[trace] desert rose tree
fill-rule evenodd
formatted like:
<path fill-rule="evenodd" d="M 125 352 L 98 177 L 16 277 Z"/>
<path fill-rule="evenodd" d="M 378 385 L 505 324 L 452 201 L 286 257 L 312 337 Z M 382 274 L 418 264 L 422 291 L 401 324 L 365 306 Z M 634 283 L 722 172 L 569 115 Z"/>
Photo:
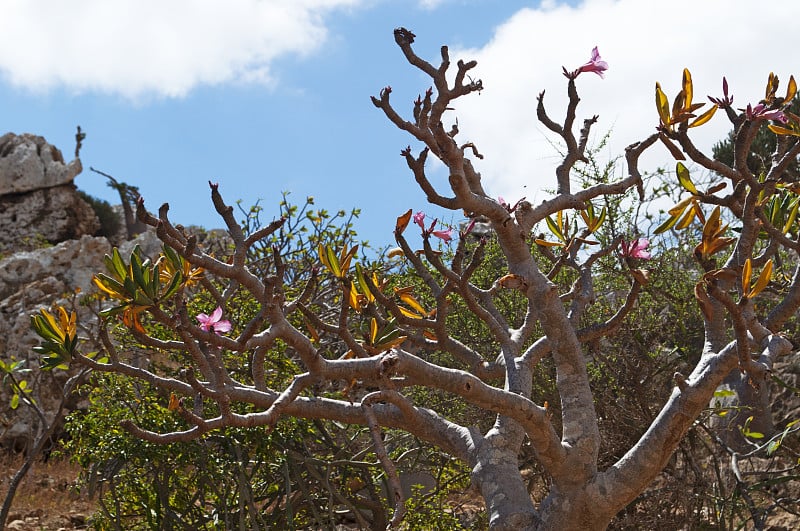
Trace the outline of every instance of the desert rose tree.
<path fill-rule="evenodd" d="M 316 267 L 286 283 L 286 268 L 278 251 L 256 265 L 248 261 L 250 248 L 280 233 L 283 217 L 251 235 L 244 234 L 215 184 L 211 186 L 213 204 L 225 222 L 234 246 L 230 257 L 213 257 L 168 218 L 166 205 L 155 218 L 140 204 L 138 215 L 164 241 L 164 254 L 153 263 L 133 253 L 128 262 L 115 252 L 95 282 L 115 305 L 106 311 L 105 327 L 128 331 L 137 342 L 155 351 L 181 352 L 184 368 L 179 374 L 160 372 L 157 365 L 132 364 L 106 331 L 103 355 L 83 355 L 73 336 L 65 339 L 57 319 L 43 314 L 33 323 L 47 340 L 42 349 L 50 366 L 67 363 L 145 380 L 169 397 L 169 409 L 185 421 L 186 430 L 158 434 L 127 421 L 125 428 L 138 437 L 161 443 L 191 440 L 222 427 L 270 427 L 289 416 L 368 425 L 375 452 L 388 474 L 395 526 L 403 519 L 404 501 L 396 470 L 380 433 L 387 428 L 404 430 L 468 464 L 472 481 L 485 500 L 492 529 L 605 529 L 615 514 L 645 490 L 669 460 L 678 443 L 724 382 L 737 393 L 764 394 L 773 362 L 793 347 L 779 332 L 800 306 L 800 274 L 795 263 L 798 249 L 798 183 L 784 182 L 784 170 L 800 151 L 800 118 L 783 111 L 796 90 L 793 78 L 785 98 L 776 97 L 777 79 L 771 76 L 766 99 L 737 113 L 727 92 L 704 110 L 693 100 L 691 75 L 685 70 L 681 91 L 671 104 L 658 84 L 653 122 L 658 131 L 626 149 L 627 176 L 575 190 L 570 177 L 576 164 L 582 163 L 594 117 L 584 120 L 576 132 L 577 82 L 609 68 L 595 48 L 588 63 L 574 70 L 564 69 L 569 100 L 563 121 L 555 122 L 545 110 L 543 93 L 538 97 L 538 120 L 563 140 L 566 154 L 555 172 L 555 196 L 536 205 L 522 199 L 512 204 L 487 193 L 469 157 L 481 157 L 477 146 L 457 141 L 458 129 L 445 118 L 455 100 L 481 90 L 482 84 L 468 75 L 477 63 L 459 61 L 453 69 L 445 46 L 438 67 L 414 54 L 414 34 L 400 27 L 393 36 L 409 63 L 430 77 L 433 86 L 413 103 L 409 120 L 394 108 L 389 86 L 371 101 L 390 121 L 423 145 L 401 151 L 427 202 L 471 219 L 457 231 L 420 212 L 398 212 L 395 251 L 418 276 L 417 288 L 399 285 L 355 261 L 355 248 L 345 242 L 320 242 Z M 645 192 L 638 161 L 642 153 L 660 141 L 673 156 L 716 172 L 720 181 L 707 191 L 698 190 L 682 162 L 676 172 L 686 195 L 656 232 L 693 231 L 699 241 L 693 257 L 705 271 L 694 290 L 705 321 L 706 342 L 690 375 L 674 374 L 674 388 L 640 439 L 617 461 L 601 470 L 597 463 L 602 442 L 584 347 L 618 331 L 655 271 L 647 271 L 648 243 L 635 226 L 614 237 L 593 239 L 604 227 L 603 198 L 636 190 L 643 201 Z M 612 256 L 630 285 L 615 314 L 604 321 L 586 322 L 587 310 L 595 299 L 594 266 Z M 689 130 L 710 120 L 721 108 L 736 128 L 736 163 L 730 167 L 703 154 L 691 142 Z M 496 419 L 488 431 L 461 423 L 413 399 L 415 389 L 436 390 L 482 410 Z M 752 175 L 744 160 L 756 131 L 767 126 L 779 137 L 773 164 L 766 175 Z M 524 443 L 551 479 L 549 493 L 535 504 L 519 470 Z M 481 324 L 493 349 L 477 346 L 454 334 L 450 316 L 464 308 Z M 554 368 L 557 405 L 532 401 L 532 378 L 546 363 Z M 486 286 L 472 280 L 488 265 L 483 263 L 488 238 L 496 238 L 506 270 Z M 432 154 L 449 170 L 449 188 L 440 190 L 426 177 L 425 162 Z M 292 373 L 282 379 L 264 364 L 268 353 L 282 352 Z M 258 310 L 252 317 L 237 323 L 237 300 L 255 300 Z M 522 313 L 504 312 L 500 299 L 512 296 L 522 301 Z M 207 302 L 203 313 L 188 311 L 188 300 L 201 294 Z M 405 238 L 414 229 L 422 232 L 423 249 L 417 252 Z M 553 279 L 566 271 L 574 281 L 561 291 Z M 456 247 L 450 255 L 434 249 L 441 240 Z M 147 327 L 158 326 L 159 338 L 147 333 Z"/>

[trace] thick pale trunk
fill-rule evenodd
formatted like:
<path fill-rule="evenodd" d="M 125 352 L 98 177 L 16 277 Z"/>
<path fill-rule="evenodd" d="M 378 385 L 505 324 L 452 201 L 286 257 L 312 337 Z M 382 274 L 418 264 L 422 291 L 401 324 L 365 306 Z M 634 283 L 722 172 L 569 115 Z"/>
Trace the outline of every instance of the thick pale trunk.
<path fill-rule="evenodd" d="M 613 517 L 613 514 L 609 515 L 600 511 L 600 507 L 594 503 L 591 497 L 587 495 L 583 489 L 575 492 L 570 495 L 554 489 L 543 502 L 540 515 L 541 521 L 536 531 L 600 531 L 605 530 Z"/>
<path fill-rule="evenodd" d="M 490 521 L 490 528 L 495 531 L 537 530 L 538 520 L 534 505 L 521 476 L 516 452 L 505 450 L 487 442 L 479 449 L 477 462 L 472 471 L 472 481 L 480 490 L 486 503 Z"/>
<path fill-rule="evenodd" d="M 736 394 L 729 396 L 715 397 L 711 402 L 711 407 L 729 408 L 726 415 L 722 417 L 716 416 L 712 417 L 712 426 L 724 442 L 730 447 L 738 451 L 746 451 L 753 448 L 747 442 L 741 428 L 747 424 L 748 431 L 760 433 L 767 437 L 771 436 L 774 431 L 774 422 L 771 409 L 769 387 L 769 380 L 765 378 L 758 382 L 752 380 L 750 376 L 735 369 L 725 379 L 719 389 L 725 391 L 731 391 Z M 752 420 L 748 421 L 751 416 Z"/>

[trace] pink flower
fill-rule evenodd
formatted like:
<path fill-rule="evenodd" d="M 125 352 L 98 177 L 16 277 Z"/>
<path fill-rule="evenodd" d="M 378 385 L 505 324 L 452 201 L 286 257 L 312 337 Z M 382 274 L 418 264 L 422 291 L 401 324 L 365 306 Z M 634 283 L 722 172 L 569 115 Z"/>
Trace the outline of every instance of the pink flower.
<path fill-rule="evenodd" d="M 580 73 L 585 72 L 593 72 L 597 74 L 602 78 L 604 77 L 603 72 L 609 68 L 608 63 L 601 58 L 597 46 L 595 46 L 592 51 L 590 60 L 578 69 L 575 74 L 576 76 Z"/>
<path fill-rule="evenodd" d="M 445 230 L 434 230 L 430 232 L 432 235 L 442 239 L 445 243 L 449 243 L 452 239 L 453 228 L 450 228 Z"/>
<path fill-rule="evenodd" d="M 425 230 L 424 222 L 425 218 L 425 213 L 421 211 L 418 211 L 413 217 L 413 222 L 417 224 L 419 226 L 424 230 Z"/>
<path fill-rule="evenodd" d="M 644 238 L 640 238 L 628 243 L 623 239 L 621 242 L 622 252 L 622 256 L 628 258 L 637 258 L 647 260 L 651 258 L 651 253 L 645 250 L 649 244 L 649 240 Z"/>
<path fill-rule="evenodd" d="M 787 123 L 787 118 L 784 112 L 776 109 L 774 110 L 770 110 L 762 103 L 760 103 L 753 108 L 749 103 L 745 109 L 739 109 L 744 111 L 747 118 L 753 121 L 766 119 L 773 120 L 783 123 Z"/>
<path fill-rule="evenodd" d="M 202 312 L 195 317 L 200 324 L 200 328 L 206 332 L 213 331 L 219 335 L 231 330 L 231 323 L 227 320 L 221 320 L 223 311 L 222 308 L 218 306 L 210 316 Z"/>

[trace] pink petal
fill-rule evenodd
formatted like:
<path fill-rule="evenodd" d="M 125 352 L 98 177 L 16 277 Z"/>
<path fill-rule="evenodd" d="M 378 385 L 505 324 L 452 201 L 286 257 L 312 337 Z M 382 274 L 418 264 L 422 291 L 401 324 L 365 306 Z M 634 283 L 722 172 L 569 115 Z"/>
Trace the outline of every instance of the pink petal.
<path fill-rule="evenodd" d="M 413 217 L 413 222 L 419 226 L 424 230 L 424 222 L 425 216 L 424 212 L 420 211 L 418 211 Z"/>
<path fill-rule="evenodd" d="M 219 321 L 222 316 L 223 311 L 221 307 L 219 306 L 218 306 L 211 315 L 210 318 L 213 324 Z"/>
<path fill-rule="evenodd" d="M 431 234 L 439 238 L 448 243 L 452 240 L 452 235 L 453 229 L 448 229 L 446 230 L 442 230 L 432 231 Z"/>
<path fill-rule="evenodd" d="M 232 327 L 230 321 L 226 320 L 217 321 L 213 326 L 214 331 L 219 334 L 221 332 L 229 332 Z"/>

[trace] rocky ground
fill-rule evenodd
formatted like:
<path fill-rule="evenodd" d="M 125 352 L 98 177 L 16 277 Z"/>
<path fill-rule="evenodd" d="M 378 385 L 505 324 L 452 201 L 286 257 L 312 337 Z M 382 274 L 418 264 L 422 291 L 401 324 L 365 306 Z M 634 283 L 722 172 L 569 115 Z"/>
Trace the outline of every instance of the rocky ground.
<path fill-rule="evenodd" d="M 48 531 L 86 529 L 89 516 L 95 511 L 96 503 L 76 489 L 77 479 L 80 469 L 76 466 L 61 460 L 52 460 L 47 463 L 37 463 L 29 473 L 17 493 L 5 529 L 9 531 Z M 20 466 L 22 460 L 5 457 L 0 460 L 0 496 L 5 497 L 10 479 Z"/>

